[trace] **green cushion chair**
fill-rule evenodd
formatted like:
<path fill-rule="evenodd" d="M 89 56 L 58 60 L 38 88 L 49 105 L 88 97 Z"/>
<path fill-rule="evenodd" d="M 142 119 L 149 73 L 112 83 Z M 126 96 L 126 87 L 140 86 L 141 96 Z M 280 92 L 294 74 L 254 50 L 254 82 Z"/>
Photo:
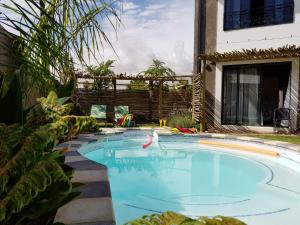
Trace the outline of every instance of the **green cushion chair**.
<path fill-rule="evenodd" d="M 105 120 L 107 119 L 106 115 L 107 107 L 106 105 L 92 105 L 91 110 L 91 116 L 97 119 L 98 120 Z"/>

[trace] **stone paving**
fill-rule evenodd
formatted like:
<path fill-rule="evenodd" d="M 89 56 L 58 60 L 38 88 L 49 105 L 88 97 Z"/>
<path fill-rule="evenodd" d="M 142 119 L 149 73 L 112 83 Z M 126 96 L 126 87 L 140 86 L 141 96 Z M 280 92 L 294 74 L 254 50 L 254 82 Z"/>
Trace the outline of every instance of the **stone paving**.
<path fill-rule="evenodd" d="M 69 150 L 66 154 L 66 164 L 74 169 L 74 173 L 72 181 L 84 184 L 75 190 L 81 192 L 81 195 L 71 202 L 59 209 L 56 215 L 55 222 L 61 222 L 68 225 L 115 225 L 115 220 L 107 172 L 107 168 L 104 166 L 88 160 L 80 155 L 77 151 L 83 144 L 91 143 L 98 140 L 97 136 L 92 134 L 87 134 L 85 135 L 80 135 L 78 139 L 64 143 L 56 147 L 56 149 L 63 147 L 68 147 Z"/>
<path fill-rule="evenodd" d="M 84 144 L 95 142 L 107 135 L 112 135 L 117 133 L 121 133 L 127 130 L 122 128 L 106 128 L 102 133 L 92 134 L 81 134 L 78 139 L 63 143 L 57 146 L 54 150 L 66 147 L 70 150 L 65 154 L 66 158 L 66 164 L 74 169 L 73 182 L 78 182 L 84 184 L 84 185 L 77 188 L 77 191 L 81 192 L 81 195 L 71 202 L 59 209 L 54 222 L 60 222 L 69 225 L 116 225 L 112 202 L 109 182 L 107 168 L 103 165 L 98 164 L 87 159 L 80 155 L 77 150 Z M 202 134 L 191 135 L 202 138 L 236 141 L 248 143 L 266 144 L 267 145 L 289 150 L 299 155 L 300 151 L 300 145 L 289 144 L 285 142 L 273 141 L 250 137 L 243 137 L 221 134 L 211 134 L 206 133 Z M 169 136 L 173 134 L 168 129 L 154 129 L 160 136 Z M 132 130 L 149 130 L 150 128 L 135 129 L 129 129 Z"/>

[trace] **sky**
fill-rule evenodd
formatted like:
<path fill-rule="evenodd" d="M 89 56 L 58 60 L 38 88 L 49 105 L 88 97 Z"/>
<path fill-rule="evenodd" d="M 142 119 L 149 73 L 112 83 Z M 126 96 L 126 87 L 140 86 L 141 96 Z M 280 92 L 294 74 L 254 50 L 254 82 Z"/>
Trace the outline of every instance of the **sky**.
<path fill-rule="evenodd" d="M 122 12 L 120 16 L 122 23 L 119 27 L 116 33 L 111 26 L 104 26 L 107 32 L 117 54 L 107 45 L 104 46 L 104 49 L 99 56 L 98 61 L 110 59 L 116 60 L 114 64 L 114 72 L 119 73 L 136 74 L 146 69 L 151 63 L 153 59 L 158 59 L 164 62 L 178 74 L 182 75 L 191 74 L 192 70 L 193 53 L 194 5 L 194 0 L 123 0 L 122 8 Z M 96 60 L 91 60 L 89 64 L 97 64 Z M 0 0 L 0 2 L 8 2 L 8 0 Z M 19 0 L 18 3 L 20 3 L 24 0 Z"/>
<path fill-rule="evenodd" d="M 178 74 L 189 74 L 192 72 L 194 19 L 194 0 L 125 0 L 123 3 L 123 12 L 121 16 L 122 24 L 118 30 L 117 35 L 110 35 L 113 42 L 114 49 L 116 50 L 118 57 L 115 56 L 112 50 L 108 47 L 105 48 L 104 55 L 105 59 L 111 58 L 116 60 L 115 65 L 115 71 L 120 73 L 125 72 L 128 74 L 135 74 L 143 70 L 151 64 L 152 59 L 158 59 L 163 61 Z"/>

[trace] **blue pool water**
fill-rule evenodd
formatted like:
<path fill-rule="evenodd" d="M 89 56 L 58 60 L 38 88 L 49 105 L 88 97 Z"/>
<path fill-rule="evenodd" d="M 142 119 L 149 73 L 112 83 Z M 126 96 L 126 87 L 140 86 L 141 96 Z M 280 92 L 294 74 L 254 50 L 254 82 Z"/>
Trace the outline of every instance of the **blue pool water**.
<path fill-rule="evenodd" d="M 147 132 L 127 132 L 122 134 L 106 137 L 101 141 L 83 147 L 81 151 L 87 158 L 107 166 L 109 170 L 109 177 L 117 224 L 121 224 L 144 215 L 168 211 L 175 211 L 191 217 L 196 217 L 204 215 L 211 216 L 219 215 L 234 216 L 253 224 L 276 224 L 274 220 L 287 222 L 285 218 L 269 219 L 272 217 L 289 213 L 290 225 L 293 225 L 293 212 L 300 213 L 300 187 L 294 184 L 289 184 L 285 187 L 276 187 L 282 178 L 274 178 L 275 172 L 283 176 L 292 176 L 300 181 L 300 175 L 266 160 L 234 155 L 230 153 L 207 148 L 199 145 L 199 138 L 191 138 L 180 140 L 175 137 L 170 137 L 153 144 L 148 149 L 144 150 L 141 145 L 145 143 Z"/>

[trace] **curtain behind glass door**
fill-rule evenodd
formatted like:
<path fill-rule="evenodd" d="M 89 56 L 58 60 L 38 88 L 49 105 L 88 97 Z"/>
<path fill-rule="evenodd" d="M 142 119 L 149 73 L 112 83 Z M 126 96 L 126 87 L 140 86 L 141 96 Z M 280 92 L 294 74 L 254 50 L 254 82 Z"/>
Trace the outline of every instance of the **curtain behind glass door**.
<path fill-rule="evenodd" d="M 238 71 L 235 69 L 231 70 L 226 70 L 224 71 L 223 96 L 223 123 L 228 124 L 236 124 L 237 122 L 237 101 L 238 85 L 237 87 L 238 81 L 237 83 L 238 77 Z"/>
<path fill-rule="evenodd" d="M 241 67 L 240 72 L 239 78 L 238 93 L 238 119 L 237 123 L 245 125 L 259 125 L 261 120 L 260 113 L 260 103 L 259 99 L 260 89 L 260 75 L 258 72 L 258 67 L 256 66 L 254 67 L 248 66 L 244 67 Z"/>

